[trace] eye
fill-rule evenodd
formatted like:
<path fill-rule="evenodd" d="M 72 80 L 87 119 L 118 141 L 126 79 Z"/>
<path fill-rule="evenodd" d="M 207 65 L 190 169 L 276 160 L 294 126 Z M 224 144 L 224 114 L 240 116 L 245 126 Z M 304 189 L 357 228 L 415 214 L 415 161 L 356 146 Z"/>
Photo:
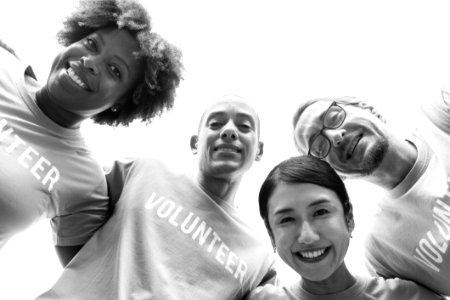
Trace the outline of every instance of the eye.
<path fill-rule="evenodd" d="M 208 123 L 209 128 L 214 129 L 212 130 L 219 129 L 223 124 L 221 122 L 215 121 L 211 121 L 210 123 L 209 121 L 209 125 Z"/>
<path fill-rule="evenodd" d="M 319 209 L 315 211 L 313 215 L 316 216 L 322 216 L 327 214 L 330 212 L 326 209 L 322 209 L 324 208 L 320 209 Z"/>
<path fill-rule="evenodd" d="M 333 106 L 328 112 L 325 117 L 324 122 L 323 122 L 325 127 L 332 128 L 336 128 L 340 126 L 343 122 L 346 116 L 345 111 L 338 106 Z"/>
<path fill-rule="evenodd" d="M 283 217 L 279 219 L 278 224 L 285 224 L 290 223 L 294 221 L 294 218 L 290 217 Z"/>
<path fill-rule="evenodd" d="M 327 156 L 326 155 L 330 149 L 330 144 L 329 140 L 325 137 L 321 135 L 317 135 L 319 136 L 316 136 L 311 145 L 310 148 L 311 153 L 317 157 L 321 158 L 325 156 Z"/>
<path fill-rule="evenodd" d="M 122 75 L 119 68 L 118 67 L 114 65 L 110 65 L 110 69 L 113 75 L 119 79 L 121 79 Z"/>
<path fill-rule="evenodd" d="M 250 129 L 252 129 L 250 125 L 246 124 L 242 123 L 244 124 L 239 124 L 238 127 L 242 132 L 248 132 L 252 130 Z"/>
<path fill-rule="evenodd" d="M 96 41 L 94 39 L 87 37 L 84 41 L 84 45 L 89 49 L 92 51 L 98 51 L 98 47 Z"/>

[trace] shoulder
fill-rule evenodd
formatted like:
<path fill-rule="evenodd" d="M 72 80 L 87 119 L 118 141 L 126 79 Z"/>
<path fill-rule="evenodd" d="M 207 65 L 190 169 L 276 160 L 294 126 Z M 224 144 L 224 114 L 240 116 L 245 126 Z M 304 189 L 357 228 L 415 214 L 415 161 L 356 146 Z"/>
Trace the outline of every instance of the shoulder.
<path fill-rule="evenodd" d="M 111 166 L 105 167 L 104 168 L 105 173 L 110 175 L 119 173 L 124 174 L 128 174 L 139 177 L 144 176 L 148 176 L 153 178 L 170 176 L 185 175 L 179 171 L 176 166 L 161 160 L 154 158 L 142 157 L 136 158 L 131 157 L 129 158 L 125 158 L 119 159 L 114 161 Z"/>
<path fill-rule="evenodd" d="M 18 57 L 13 48 L 12 48 L 2 40 L 0 38 L 0 47 L 4 49 L 16 57 Z"/>
<path fill-rule="evenodd" d="M 449 90 L 443 89 L 441 92 L 441 97 L 436 97 L 436 98 L 422 104 L 422 108 L 423 112 L 427 119 L 433 123 L 439 128 L 446 133 L 450 135 L 450 94 Z"/>
<path fill-rule="evenodd" d="M 252 291 L 245 299 L 248 300 L 266 300 L 289 299 L 288 295 L 286 292 L 285 288 L 271 284 L 265 284 L 267 285 L 257 287 L 257 288 Z"/>
<path fill-rule="evenodd" d="M 379 277 L 375 277 L 367 279 L 366 292 L 370 294 L 381 297 L 383 294 L 386 299 L 407 300 L 411 300 L 415 299 L 419 300 L 436 299 L 445 299 L 437 294 L 411 281 L 405 280 L 398 278 L 394 278 L 386 279 Z"/>
<path fill-rule="evenodd" d="M 26 75 L 31 77 L 36 80 L 36 77 L 32 68 L 17 57 L 13 49 L 11 48 L 0 40 L 0 65 L 2 72 L 1 76 L 10 76 L 14 78 L 20 76 Z M 9 75 L 3 75 L 7 73 Z"/>
<path fill-rule="evenodd" d="M 14 51 L 4 43 L 0 40 L 0 61 L 4 67 L 5 63 L 7 67 L 19 64 L 23 64 L 20 59 L 16 56 Z"/>

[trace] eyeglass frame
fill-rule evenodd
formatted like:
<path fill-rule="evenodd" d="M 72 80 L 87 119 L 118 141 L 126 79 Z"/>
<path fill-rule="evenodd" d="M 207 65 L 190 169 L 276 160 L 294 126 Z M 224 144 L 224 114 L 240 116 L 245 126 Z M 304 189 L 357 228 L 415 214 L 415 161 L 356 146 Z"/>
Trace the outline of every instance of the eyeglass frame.
<path fill-rule="evenodd" d="M 323 131 L 326 129 L 336 129 L 340 127 L 344 122 L 346 118 L 346 112 L 344 108 L 342 106 L 338 105 L 336 101 L 333 101 L 326 111 L 323 116 L 322 123 L 322 127 L 320 131 L 316 134 L 314 136 L 311 140 L 310 147 L 309 145 L 308 151 L 308 155 L 311 156 L 315 157 L 319 159 L 323 159 L 327 157 L 331 150 L 332 145 L 332 141 L 325 135 L 324 136 Z M 331 109 L 331 108 L 335 106 L 336 106 L 343 112 L 344 116 L 342 119 L 336 126 L 330 127 L 325 126 L 325 120 Z M 328 149 L 325 155 L 321 156 L 317 156 L 311 153 L 311 147 L 319 136 L 322 136 L 328 143 Z"/>

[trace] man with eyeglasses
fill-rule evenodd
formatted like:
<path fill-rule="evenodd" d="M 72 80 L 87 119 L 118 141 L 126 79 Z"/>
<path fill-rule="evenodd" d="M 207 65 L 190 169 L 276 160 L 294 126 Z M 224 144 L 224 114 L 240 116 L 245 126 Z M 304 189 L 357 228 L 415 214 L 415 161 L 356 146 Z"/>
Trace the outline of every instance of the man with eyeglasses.
<path fill-rule="evenodd" d="M 406 139 L 398 136 L 388 126 L 383 118 L 372 106 L 352 97 L 314 99 L 301 105 L 295 114 L 293 120 L 295 145 L 301 154 L 308 154 L 327 161 L 341 176 L 349 178 L 361 178 L 379 186 L 386 191 L 386 195 L 379 204 L 380 210 L 375 216 L 373 226 L 366 243 L 366 254 L 369 270 L 374 274 L 389 278 L 398 277 L 413 280 L 443 295 L 450 295 L 450 215 L 450 93 L 443 91 L 441 99 L 423 105 L 423 115 L 416 132 Z"/>

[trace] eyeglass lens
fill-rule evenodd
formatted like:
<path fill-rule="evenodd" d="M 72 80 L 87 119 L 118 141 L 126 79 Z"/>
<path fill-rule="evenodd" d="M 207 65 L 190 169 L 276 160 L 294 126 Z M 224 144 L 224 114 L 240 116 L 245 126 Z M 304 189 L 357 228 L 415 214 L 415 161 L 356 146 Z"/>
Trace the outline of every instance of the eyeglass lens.
<path fill-rule="evenodd" d="M 346 114 L 344 109 L 334 103 L 329 107 L 326 113 L 323 120 L 323 128 L 333 129 L 337 128 L 342 125 L 343 121 L 345 120 Z M 319 158 L 323 158 L 327 156 L 330 150 L 331 144 L 328 138 L 324 136 L 321 132 L 313 141 L 310 147 L 310 153 L 314 156 Z"/>

